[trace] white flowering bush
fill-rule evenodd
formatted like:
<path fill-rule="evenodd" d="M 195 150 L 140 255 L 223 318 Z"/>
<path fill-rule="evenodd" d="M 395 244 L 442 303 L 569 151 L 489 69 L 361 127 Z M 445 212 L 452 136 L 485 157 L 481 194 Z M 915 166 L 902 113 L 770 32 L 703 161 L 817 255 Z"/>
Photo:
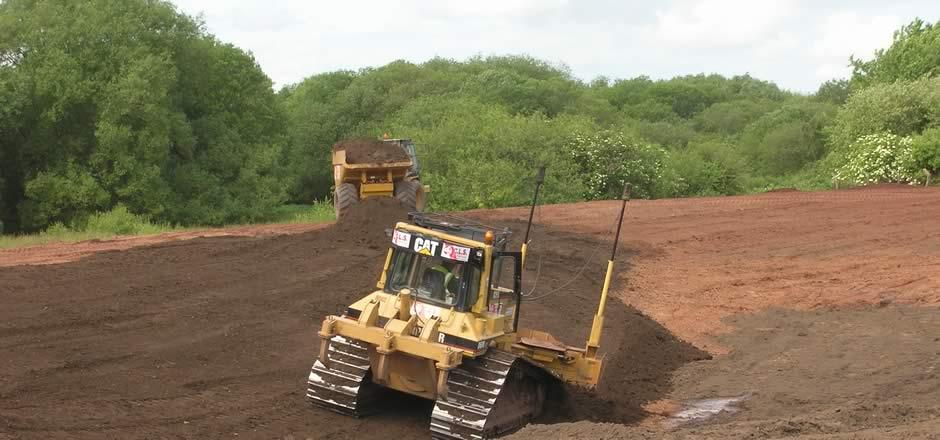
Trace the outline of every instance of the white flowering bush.
<path fill-rule="evenodd" d="M 590 199 L 616 198 L 620 196 L 624 182 L 632 185 L 632 196 L 640 198 L 650 198 L 656 195 L 658 182 L 663 176 L 667 154 L 663 148 L 633 139 L 620 132 L 602 131 L 591 134 L 578 134 L 569 142 L 568 150 L 573 160 L 579 169 L 583 182 L 587 189 L 585 196 Z"/>
<path fill-rule="evenodd" d="M 906 136 L 900 136 L 889 133 L 880 133 L 860 137 L 843 152 L 843 164 L 836 169 L 834 177 L 837 181 L 848 182 L 860 185 L 878 183 L 916 182 L 922 177 L 921 172 L 914 164 L 912 137 Z"/>

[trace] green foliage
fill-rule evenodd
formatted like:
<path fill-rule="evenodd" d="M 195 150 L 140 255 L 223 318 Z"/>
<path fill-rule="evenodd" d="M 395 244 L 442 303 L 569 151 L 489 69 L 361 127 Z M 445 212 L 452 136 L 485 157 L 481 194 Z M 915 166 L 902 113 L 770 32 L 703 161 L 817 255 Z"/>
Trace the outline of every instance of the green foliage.
<path fill-rule="evenodd" d="M 47 227 L 40 233 L 21 235 L 8 235 L 0 236 L 0 249 L 8 248 L 32 246 L 56 242 L 73 242 L 89 240 L 100 240 L 111 239 L 119 235 L 146 235 L 181 230 L 166 224 L 156 224 L 151 222 L 144 216 L 132 214 L 124 205 L 118 205 L 114 209 L 93 214 L 89 217 L 78 220 L 70 226 L 60 222 L 53 223 Z"/>
<path fill-rule="evenodd" d="M 161 232 L 169 228 L 166 226 L 152 224 L 149 219 L 145 216 L 133 214 L 124 205 L 117 205 L 116 207 L 106 212 L 95 213 L 88 218 L 84 226 L 81 230 L 84 232 L 89 232 L 114 235 L 131 235 L 152 234 Z"/>
<path fill-rule="evenodd" d="M 782 176 L 750 175 L 742 179 L 743 192 L 750 193 L 761 193 L 781 189 L 793 189 L 805 191 L 818 191 L 832 188 L 834 171 L 823 160 L 809 164 L 797 172 Z"/>
<path fill-rule="evenodd" d="M 177 12 L 169 2 L 153 0 L 50 2 L 11 0 L 0 3 L 0 16 L 8 24 L 0 34 L 0 92 L 14 104 L 0 112 L 4 181 L 4 220 L 14 220 L 19 230 L 36 230 L 55 222 L 67 223 L 97 211 L 123 205 L 131 212 L 167 222 L 215 224 L 256 219 L 285 199 L 284 179 L 276 175 L 284 121 L 270 82 L 250 55 L 205 33 L 200 22 Z"/>
<path fill-rule="evenodd" d="M 741 133 L 748 125 L 765 114 L 778 108 L 780 104 L 764 99 L 756 100 L 744 99 L 717 103 L 707 108 L 695 118 L 699 129 L 708 132 L 731 136 Z"/>
<path fill-rule="evenodd" d="M 378 137 L 384 133 L 416 140 L 432 209 L 453 210 L 528 204 L 532 175 L 539 164 L 550 167 L 544 197 L 548 203 L 618 196 L 623 181 L 631 182 L 638 197 L 732 194 L 780 187 L 821 188 L 836 174 L 852 181 L 906 179 L 912 166 L 936 170 L 940 101 L 940 34 L 938 26 L 915 21 L 898 32 L 891 47 L 878 52 L 872 61 L 853 60 L 853 79 L 828 81 L 812 96 L 798 95 L 749 76 L 692 75 L 663 80 L 598 78 L 588 83 L 576 79 L 568 67 L 523 55 L 475 57 L 462 61 L 437 58 L 418 64 L 399 60 L 380 67 L 317 74 L 273 93 L 270 81 L 249 54 L 208 34 L 200 20 L 179 13 L 167 0 L 39 2 L 32 0 L 0 0 L 0 216 L 8 231 L 39 231 L 58 224 L 51 232 L 78 234 L 87 223 L 103 229 L 131 230 L 138 223 L 212 225 L 251 221 L 319 221 L 331 218 L 332 178 L 329 147 L 340 139 L 357 136 Z"/>
<path fill-rule="evenodd" d="M 592 133 L 576 135 L 567 146 L 570 155 L 578 167 L 578 173 L 584 183 L 585 189 L 584 196 L 589 199 L 610 199 L 619 197 L 625 183 L 630 183 L 633 197 L 642 198 L 650 198 L 659 195 L 657 189 L 662 180 L 666 160 L 668 156 L 665 150 L 660 147 L 633 139 L 621 132 L 601 131 Z"/>
<path fill-rule="evenodd" d="M 838 79 L 836 80 L 829 80 L 821 85 L 814 96 L 816 100 L 823 102 L 827 102 L 831 104 L 842 105 L 848 100 L 851 92 L 850 81 L 845 79 Z"/>
<path fill-rule="evenodd" d="M 846 147 L 862 136 L 886 132 L 902 136 L 907 136 L 921 132 L 930 125 L 940 123 L 940 91 L 940 78 L 908 82 L 900 82 L 885 84 L 877 84 L 861 90 L 852 95 L 827 129 L 833 147 L 837 149 Z"/>
<path fill-rule="evenodd" d="M 531 195 L 532 178 L 538 165 L 546 165 L 549 170 L 545 184 L 544 201 L 550 203 L 578 200 L 584 187 L 578 181 L 577 170 L 564 150 L 565 142 L 574 132 L 593 129 L 594 123 L 588 118 L 564 116 L 549 118 L 541 114 L 527 115 L 512 114 L 502 106 L 484 103 L 471 97 L 441 96 L 416 99 L 383 125 L 395 133 L 406 133 L 418 141 L 418 155 L 422 162 L 422 180 L 432 188 L 430 199 L 432 210 L 455 210 L 525 205 Z"/>
<path fill-rule="evenodd" d="M 866 184 L 890 182 L 913 182 L 918 180 L 919 176 L 914 165 L 913 146 L 912 138 L 905 136 L 900 136 L 888 133 L 861 136 L 843 152 L 844 164 L 835 172 L 834 179 L 838 181 L 859 184 Z"/>
<path fill-rule="evenodd" d="M 335 212 L 333 204 L 331 200 L 316 201 L 310 205 L 283 205 L 274 209 L 270 216 L 265 222 L 281 224 L 304 224 L 329 222 L 335 220 Z"/>
<path fill-rule="evenodd" d="M 690 141 L 695 138 L 698 134 L 690 122 L 684 121 L 669 122 L 663 121 L 651 122 L 650 121 L 628 121 L 625 128 L 648 142 L 673 149 L 683 148 L 687 146 Z"/>
<path fill-rule="evenodd" d="M 684 196 L 689 195 L 702 196 L 735 194 L 741 192 L 743 188 L 743 181 L 747 168 L 746 163 L 733 145 L 719 141 L 705 141 L 688 146 L 689 148 L 670 154 L 666 167 L 674 174 L 668 182 L 664 182 L 661 186 L 667 190 L 666 196 Z"/>
<path fill-rule="evenodd" d="M 927 23 L 918 18 L 895 32 L 892 45 L 886 49 L 876 51 L 874 58 L 868 61 L 852 58 L 853 76 L 852 80 L 853 84 L 862 88 L 877 84 L 892 83 L 896 81 L 911 81 L 940 75 L 940 23 L 934 24 Z"/>
<path fill-rule="evenodd" d="M 797 171 L 807 164 L 821 158 L 827 152 L 823 130 L 835 113 L 835 107 L 830 104 L 811 102 L 802 100 L 788 103 L 782 107 L 765 115 L 746 127 L 740 142 L 742 150 L 757 173 L 778 176 Z"/>
<path fill-rule="evenodd" d="M 912 157 L 914 169 L 922 169 L 927 171 L 933 176 L 940 174 L 940 127 L 929 129 L 913 139 L 912 146 Z"/>

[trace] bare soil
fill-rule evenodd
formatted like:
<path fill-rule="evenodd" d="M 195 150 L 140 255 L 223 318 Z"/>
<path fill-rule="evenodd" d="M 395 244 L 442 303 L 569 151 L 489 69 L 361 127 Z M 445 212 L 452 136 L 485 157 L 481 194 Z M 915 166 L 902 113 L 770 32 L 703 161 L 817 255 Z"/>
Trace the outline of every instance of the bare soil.
<path fill-rule="evenodd" d="M 406 152 L 398 145 L 367 138 L 360 138 L 341 141 L 337 143 L 333 146 L 333 151 L 346 150 L 346 162 L 352 164 L 405 162 L 411 160 Z"/>
<path fill-rule="evenodd" d="M 937 377 L 940 269 L 940 190 L 888 187 L 823 193 L 777 192 L 757 196 L 630 202 L 620 259 L 602 345 L 609 358 L 600 387 L 593 396 L 574 395 L 574 403 L 562 408 L 557 401 L 543 423 L 581 420 L 572 424 L 533 426 L 518 435 L 557 438 L 690 438 L 729 435 L 733 438 L 801 437 L 810 438 L 927 438 L 937 431 Z M 311 407 L 303 400 L 306 375 L 315 354 L 318 322 L 374 287 L 386 248 L 384 233 L 403 213 L 394 206 L 373 206 L 340 224 L 291 235 L 198 238 L 95 253 L 65 263 L 0 267 L 0 438 L 328 438 L 426 438 L 430 403 L 418 399 L 396 398 L 382 415 L 352 420 Z M 618 204 L 602 202 L 541 207 L 524 284 L 535 300 L 524 303 L 523 325 L 551 331 L 569 344 L 583 344 L 596 303 Z M 668 427 L 652 408 L 680 408 L 688 400 L 738 394 L 749 393 L 739 412 L 694 426 Z M 468 213 L 492 223 L 509 224 L 520 234 L 524 208 Z M 17 253 L 25 264 L 42 248 Z"/>
<path fill-rule="evenodd" d="M 752 315 L 740 315 L 727 321 L 738 329 L 720 338 L 723 344 L 736 348 L 730 355 L 685 366 L 675 376 L 674 409 L 683 410 L 683 403 L 718 398 L 741 397 L 743 402 L 731 407 L 737 411 L 720 413 L 715 418 L 677 426 L 674 419 L 653 416 L 640 425 L 600 424 L 586 422 L 531 426 L 512 436 L 513 440 L 556 438 L 598 439 L 740 439 L 797 437 L 807 439 L 940 439 L 940 326 L 940 309 L 890 305 L 885 307 L 867 306 L 841 310 L 800 311 L 775 309 Z"/>
<path fill-rule="evenodd" d="M 280 225 L 252 225 L 191 231 L 173 232 L 140 236 L 124 236 L 106 240 L 91 240 L 74 243 L 57 243 L 19 248 L 4 249 L 0 250 L 0 267 L 23 265 L 36 265 L 66 263 L 101 252 L 122 250 L 172 241 L 188 240 L 196 238 L 235 236 L 240 237 L 259 237 L 301 233 L 315 230 L 328 226 L 328 224 L 282 224 Z"/>

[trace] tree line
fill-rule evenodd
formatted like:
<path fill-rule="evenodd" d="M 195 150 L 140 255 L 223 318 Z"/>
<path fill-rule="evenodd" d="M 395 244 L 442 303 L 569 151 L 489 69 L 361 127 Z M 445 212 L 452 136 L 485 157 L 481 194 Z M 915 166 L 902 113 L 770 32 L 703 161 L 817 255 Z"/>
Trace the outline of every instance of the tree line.
<path fill-rule="evenodd" d="M 389 134 L 416 140 L 425 182 L 432 186 L 431 209 L 456 210 L 525 204 L 535 167 L 547 164 L 546 202 L 562 202 L 612 197 L 625 180 L 632 183 L 638 196 L 650 198 L 734 194 L 783 186 L 824 187 L 836 180 L 854 184 L 876 181 L 919 181 L 940 166 L 940 28 L 917 19 L 897 32 L 893 44 L 868 60 L 852 59 L 853 78 L 827 82 L 813 95 L 794 93 L 750 76 L 693 75 L 664 80 L 646 78 L 578 80 L 567 67 L 525 56 L 475 57 L 460 61 L 438 58 L 419 64 L 399 60 L 381 67 L 317 74 L 276 91 L 251 54 L 209 35 L 203 23 L 161 0 L 45 2 L 34 0 L 4 0 L 0 6 L 0 218 L 8 231 L 39 231 L 55 224 L 80 226 L 96 213 L 119 208 L 153 221 L 184 225 L 213 225 L 264 220 L 280 205 L 328 200 L 331 196 L 330 146 L 341 138 Z"/>

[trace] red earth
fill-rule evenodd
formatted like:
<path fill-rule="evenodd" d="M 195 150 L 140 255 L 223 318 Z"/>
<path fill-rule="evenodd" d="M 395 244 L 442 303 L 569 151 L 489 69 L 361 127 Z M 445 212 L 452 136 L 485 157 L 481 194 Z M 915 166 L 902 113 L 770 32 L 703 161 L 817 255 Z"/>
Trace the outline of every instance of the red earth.
<path fill-rule="evenodd" d="M 709 438 L 719 434 L 735 438 L 794 436 L 818 438 L 935 438 L 940 409 L 934 398 L 940 391 L 937 305 L 940 301 L 940 189 L 889 186 L 825 192 L 777 192 L 751 196 L 630 202 L 602 346 L 609 359 L 598 391 L 539 423 L 578 421 L 572 424 L 533 426 L 516 435 L 582 438 Z M 249 227 L 0 251 L 0 438 L 349 438 L 427 438 L 429 403 L 412 398 L 391 402 L 387 412 L 370 418 L 350 419 L 311 407 L 303 399 L 304 380 L 315 353 L 318 322 L 374 286 L 387 246 L 384 232 L 402 212 L 374 210 L 345 224 Z M 596 202 L 540 207 L 524 284 L 536 300 L 526 305 L 522 325 L 550 331 L 569 344 L 582 344 L 594 312 L 619 203 Z M 691 399 L 748 395 L 739 411 L 694 424 L 667 424 Z M 464 213 L 519 230 L 528 210 L 515 208 Z"/>

